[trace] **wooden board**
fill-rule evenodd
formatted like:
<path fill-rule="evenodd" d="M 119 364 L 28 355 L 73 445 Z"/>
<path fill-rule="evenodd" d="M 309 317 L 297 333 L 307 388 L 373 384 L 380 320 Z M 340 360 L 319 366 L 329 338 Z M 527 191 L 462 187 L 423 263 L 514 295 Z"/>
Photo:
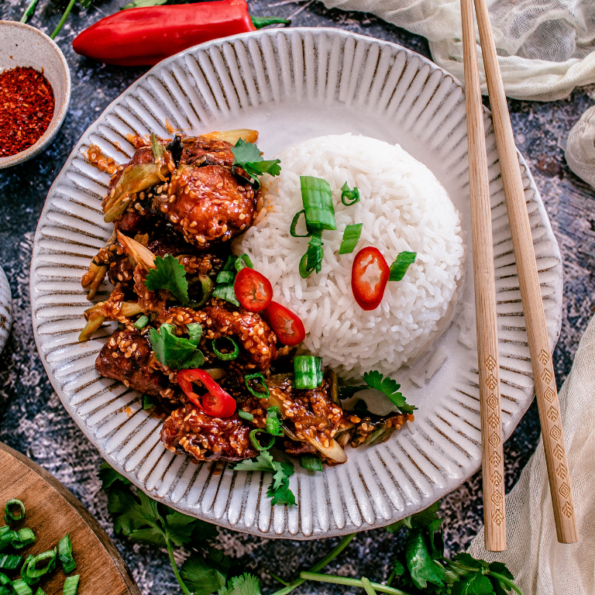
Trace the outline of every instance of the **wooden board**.
<path fill-rule="evenodd" d="M 22 551 L 24 555 L 41 553 L 54 547 L 67 532 L 71 538 L 77 569 L 72 574 L 80 574 L 79 595 L 141 595 L 127 567 L 107 535 L 97 522 L 74 496 L 48 472 L 22 455 L 0 442 L 0 506 L 2 511 L 7 500 L 14 498 L 22 500 L 26 508 L 25 522 L 13 524 L 13 528 L 30 527 L 35 533 L 38 542 Z M 47 595 L 61 595 L 66 576 L 58 563 L 56 571 L 39 584 Z M 3 513 L 0 525 L 4 524 Z"/>

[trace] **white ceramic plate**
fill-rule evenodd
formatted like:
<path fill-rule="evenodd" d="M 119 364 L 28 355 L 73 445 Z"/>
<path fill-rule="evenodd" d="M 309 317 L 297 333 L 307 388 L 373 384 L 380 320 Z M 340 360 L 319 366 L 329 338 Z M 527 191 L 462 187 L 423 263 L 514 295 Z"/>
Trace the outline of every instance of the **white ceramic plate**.
<path fill-rule="evenodd" d="M 216 41 L 188 50 L 159 64 L 112 103 L 82 137 L 51 189 L 36 234 L 31 277 L 32 310 L 37 344 L 50 379 L 69 413 L 108 461 L 150 495 L 183 512 L 231 528 L 265 536 L 304 539 L 341 534 L 386 525 L 430 505 L 472 475 L 480 467 L 480 427 L 471 268 L 471 257 L 458 316 L 433 350 L 413 366 L 394 372 L 409 400 L 419 407 L 415 422 L 380 446 L 348 451 L 349 462 L 317 474 L 298 468 L 290 483 L 299 503 L 296 507 L 272 507 L 265 493 L 271 478 L 260 473 L 233 472 L 210 463 L 197 465 L 166 450 L 158 439 L 161 423 L 142 410 L 139 395 L 117 382 L 99 377 L 93 368 L 96 356 L 112 329 L 104 329 L 100 337 L 82 345 L 76 341 L 88 303 L 79 281 L 91 258 L 110 236 L 112 226 L 103 223 L 100 202 L 110 178 L 86 162 L 82 153 L 91 142 L 121 163 L 134 152 L 125 135 L 152 133 L 166 137 L 171 126 L 192 133 L 247 127 L 260 131 L 259 147 L 270 157 L 287 145 L 315 136 L 351 132 L 399 144 L 434 171 L 463 215 L 463 227 L 470 242 L 467 147 L 465 109 L 461 84 L 425 58 L 395 45 L 333 29 L 277 29 Z M 532 401 L 533 385 L 520 294 L 490 118 L 486 111 L 497 282 L 504 434 L 508 437 Z M 543 205 L 529 171 L 521 157 L 524 180 L 551 342 L 555 344 L 561 319 L 562 273 L 560 254 Z M 431 379 L 426 370 L 439 365 L 444 353 L 448 356 Z"/>
<path fill-rule="evenodd" d="M 1 353 L 10 333 L 13 320 L 11 290 L 5 274 L 2 268 L 0 268 L 0 351 Z"/>

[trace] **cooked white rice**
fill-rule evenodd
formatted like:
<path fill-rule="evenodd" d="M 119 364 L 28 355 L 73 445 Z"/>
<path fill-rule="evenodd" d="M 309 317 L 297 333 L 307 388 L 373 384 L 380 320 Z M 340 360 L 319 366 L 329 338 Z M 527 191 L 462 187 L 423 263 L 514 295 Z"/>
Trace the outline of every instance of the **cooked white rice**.
<path fill-rule="evenodd" d="M 449 323 L 462 277 L 465 254 L 459 215 L 445 190 L 428 168 L 416 160 L 401 148 L 375 139 L 348 135 L 315 138 L 290 147 L 279 154 L 282 170 L 280 177 L 263 179 L 264 208 L 260 211 L 255 224 L 237 243 L 235 251 L 248 253 L 257 269 L 269 278 L 274 288 L 274 298 L 300 316 L 306 327 L 305 350 L 322 357 L 324 365 L 333 367 L 343 378 L 358 377 L 373 368 L 390 375 L 409 360 L 424 352 Z M 321 273 L 302 279 L 298 270 L 300 259 L 307 249 L 308 238 L 291 238 L 289 231 L 293 216 L 303 208 L 300 190 L 300 175 L 320 177 L 329 182 L 333 193 L 337 231 L 323 231 L 324 257 Z M 401 282 L 389 282 L 381 304 L 375 311 L 363 311 L 354 300 L 351 288 L 351 269 L 355 253 L 366 246 L 376 246 L 390 265 L 401 251 L 417 251 L 417 258 Z M 352 254 L 338 255 L 344 228 L 353 223 L 364 223 L 360 241 Z M 353 206 L 344 206 L 339 198 L 344 181 L 360 189 L 361 201 Z"/>

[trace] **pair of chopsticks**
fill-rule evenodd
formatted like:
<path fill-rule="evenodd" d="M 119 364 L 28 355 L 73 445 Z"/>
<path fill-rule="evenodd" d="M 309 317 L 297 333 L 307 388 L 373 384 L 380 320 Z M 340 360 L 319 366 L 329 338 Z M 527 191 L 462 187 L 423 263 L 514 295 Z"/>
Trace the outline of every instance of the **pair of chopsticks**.
<path fill-rule="evenodd" d="M 518 274 L 529 345 L 558 540 L 561 544 L 577 542 L 577 534 L 556 383 L 548 336 L 530 224 L 518 158 L 489 18 L 486 0 L 474 0 L 505 198 Z M 489 181 L 473 11 L 473 0 L 461 0 L 467 121 L 475 297 L 476 304 L 482 443 L 485 543 L 486 550 L 499 551 L 506 549 L 506 529 L 503 447 L 501 418 L 495 283 Z"/>

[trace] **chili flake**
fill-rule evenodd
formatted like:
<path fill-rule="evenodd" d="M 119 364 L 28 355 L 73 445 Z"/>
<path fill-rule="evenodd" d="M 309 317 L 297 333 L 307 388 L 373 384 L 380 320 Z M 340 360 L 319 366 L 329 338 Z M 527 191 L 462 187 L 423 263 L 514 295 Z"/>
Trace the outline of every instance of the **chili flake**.
<path fill-rule="evenodd" d="M 52 87 L 43 74 L 29 67 L 17 67 L 0 73 L 0 157 L 7 157 L 21 152 L 30 147 L 45 133 L 52 119 L 55 106 L 55 101 Z"/>

